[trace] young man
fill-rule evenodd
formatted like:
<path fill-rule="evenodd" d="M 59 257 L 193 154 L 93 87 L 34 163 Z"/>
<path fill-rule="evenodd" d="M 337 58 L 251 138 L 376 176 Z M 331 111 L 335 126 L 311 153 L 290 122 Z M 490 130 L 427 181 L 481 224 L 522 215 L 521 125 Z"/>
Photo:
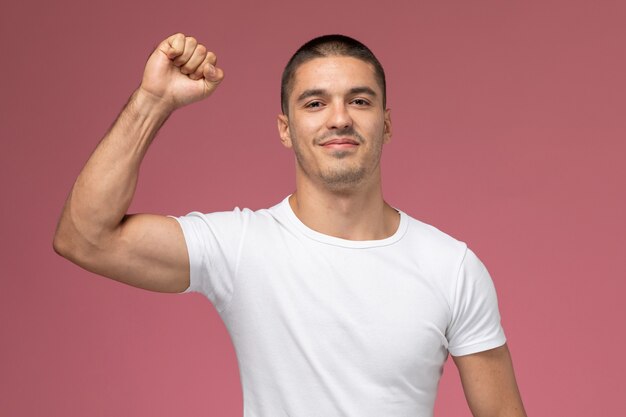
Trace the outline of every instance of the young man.
<path fill-rule="evenodd" d="M 175 109 L 210 96 L 225 75 L 216 65 L 216 57 L 193 38 L 178 33 L 163 41 L 148 59 L 141 84 L 82 170 L 64 207 L 53 244 L 56 251 L 84 268 L 134 286 L 161 292 L 203 292 L 215 306 L 233 339 L 240 367 L 246 416 L 272 417 L 333 416 L 432 416 L 437 387 L 445 360 L 450 352 L 459 370 L 469 406 L 476 417 L 525 416 L 499 316 L 495 290 L 486 268 L 466 245 L 388 205 L 383 199 L 379 164 L 383 145 L 391 138 L 391 118 L 385 102 L 385 75 L 378 61 L 365 46 L 350 38 L 334 35 L 313 39 L 298 50 L 284 70 L 282 88 L 282 114 L 277 117 L 281 142 L 296 155 L 296 191 L 274 207 L 254 212 L 249 210 L 204 214 L 194 212 L 179 218 L 144 214 L 127 215 L 142 159 L 158 129 Z"/>

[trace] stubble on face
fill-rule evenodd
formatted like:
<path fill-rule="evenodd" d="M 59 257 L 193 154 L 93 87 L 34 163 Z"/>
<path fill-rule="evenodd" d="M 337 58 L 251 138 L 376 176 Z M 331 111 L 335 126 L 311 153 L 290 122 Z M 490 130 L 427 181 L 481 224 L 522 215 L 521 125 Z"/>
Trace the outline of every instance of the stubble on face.
<path fill-rule="evenodd" d="M 378 109 L 382 95 L 371 65 L 356 58 L 339 56 L 332 56 L 315 59 L 301 65 L 296 72 L 290 98 L 290 117 L 284 115 L 278 120 L 284 145 L 293 149 L 296 158 L 298 177 L 306 178 L 308 182 L 334 192 L 349 193 L 379 180 L 378 174 L 383 145 L 387 138 L 387 122 L 385 109 Z M 350 138 L 359 144 L 351 146 L 323 145 L 327 140 Z"/>
<path fill-rule="evenodd" d="M 328 188 L 335 191 L 349 191 L 362 182 L 367 176 L 367 175 L 378 167 L 382 151 L 382 146 L 377 146 L 367 163 L 353 163 L 349 161 L 335 163 L 326 165 L 318 174 L 319 180 Z M 358 141 L 359 146 L 365 146 L 365 139 L 351 126 L 344 129 L 328 132 L 314 139 L 313 143 L 316 147 L 332 137 L 351 137 Z M 311 167 L 308 167 L 307 158 L 300 142 L 292 133 L 292 138 L 293 148 L 297 162 L 301 169 L 307 176 L 311 177 Z M 331 153 L 331 157 L 338 161 L 345 159 L 351 155 L 353 151 L 341 150 L 336 150 Z M 295 128 L 290 130 L 295 133 Z"/>

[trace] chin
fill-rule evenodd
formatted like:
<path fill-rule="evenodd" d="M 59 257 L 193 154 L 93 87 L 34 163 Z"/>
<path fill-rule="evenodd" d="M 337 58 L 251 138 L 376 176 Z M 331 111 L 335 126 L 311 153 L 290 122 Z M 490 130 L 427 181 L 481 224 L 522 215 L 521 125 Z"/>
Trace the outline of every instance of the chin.
<path fill-rule="evenodd" d="M 343 189 L 341 190 L 351 189 L 363 182 L 366 173 L 364 169 L 360 169 L 356 170 L 349 170 L 329 172 L 322 175 L 322 180 L 330 189 Z"/>

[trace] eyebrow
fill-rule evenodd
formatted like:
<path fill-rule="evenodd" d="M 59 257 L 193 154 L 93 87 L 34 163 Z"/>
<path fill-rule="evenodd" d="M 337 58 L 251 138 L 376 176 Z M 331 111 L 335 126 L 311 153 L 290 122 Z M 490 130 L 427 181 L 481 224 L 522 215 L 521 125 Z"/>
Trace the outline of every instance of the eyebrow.
<path fill-rule="evenodd" d="M 297 102 L 300 102 L 310 97 L 315 96 L 328 95 L 327 90 L 321 89 L 309 89 L 301 93 L 297 98 Z M 377 95 L 375 91 L 369 87 L 365 86 L 357 86 L 359 87 L 354 87 L 349 90 L 349 95 L 366 94 L 376 98 Z"/>

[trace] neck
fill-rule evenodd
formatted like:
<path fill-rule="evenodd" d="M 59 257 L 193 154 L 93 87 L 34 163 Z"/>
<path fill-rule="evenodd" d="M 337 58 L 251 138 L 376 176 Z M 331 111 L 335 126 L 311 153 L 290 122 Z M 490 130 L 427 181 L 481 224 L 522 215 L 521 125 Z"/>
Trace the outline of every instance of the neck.
<path fill-rule="evenodd" d="M 395 233 L 399 225 L 400 218 L 399 213 L 383 200 L 380 180 L 379 176 L 373 183 L 360 185 L 349 190 L 333 190 L 315 185 L 297 178 L 297 190 L 289 199 L 290 206 L 296 215 L 307 227 L 324 234 L 350 240 L 377 240 L 387 238 Z"/>

